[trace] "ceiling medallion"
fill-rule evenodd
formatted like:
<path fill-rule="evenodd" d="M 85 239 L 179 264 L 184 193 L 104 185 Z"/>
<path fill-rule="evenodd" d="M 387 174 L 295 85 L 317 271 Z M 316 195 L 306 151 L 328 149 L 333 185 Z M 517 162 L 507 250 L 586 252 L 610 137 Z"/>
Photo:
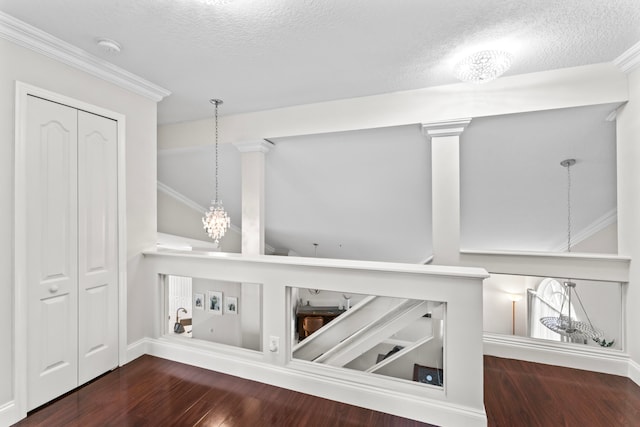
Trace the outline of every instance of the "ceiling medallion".
<path fill-rule="evenodd" d="M 486 50 L 477 52 L 466 58 L 457 64 L 454 71 L 457 78 L 464 82 L 479 83 L 487 82 L 495 79 L 501 75 L 509 69 L 513 60 L 513 56 L 507 52 L 494 50 Z"/>

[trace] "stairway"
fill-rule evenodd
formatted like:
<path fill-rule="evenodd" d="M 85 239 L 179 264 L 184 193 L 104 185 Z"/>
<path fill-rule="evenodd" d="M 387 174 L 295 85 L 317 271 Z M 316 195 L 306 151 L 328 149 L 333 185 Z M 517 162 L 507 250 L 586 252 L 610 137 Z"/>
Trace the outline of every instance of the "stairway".
<path fill-rule="evenodd" d="M 333 366 L 342 367 L 376 346 L 413 324 L 440 304 L 428 301 L 375 296 L 371 296 L 366 298 L 351 309 L 328 324 L 294 347 L 293 352 L 293 358 L 317 362 Z M 403 341 L 404 348 L 391 356 L 371 367 L 366 371 L 374 372 L 418 347 L 426 343 L 434 337 L 431 329 L 410 342 Z"/>

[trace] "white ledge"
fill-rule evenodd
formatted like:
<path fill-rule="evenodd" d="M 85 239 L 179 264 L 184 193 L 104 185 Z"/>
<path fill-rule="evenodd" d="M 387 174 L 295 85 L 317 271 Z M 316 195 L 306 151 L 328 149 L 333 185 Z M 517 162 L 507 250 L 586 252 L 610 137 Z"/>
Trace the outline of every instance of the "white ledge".
<path fill-rule="evenodd" d="M 630 257 L 610 254 L 574 253 L 509 252 L 505 251 L 480 251 L 464 250 L 460 252 L 461 265 L 472 266 L 481 266 L 492 273 L 546 277 L 570 277 L 576 279 L 593 280 L 611 282 L 629 282 L 629 275 Z"/>
<path fill-rule="evenodd" d="M 199 259 L 213 259 L 237 262 L 245 262 L 265 264 L 343 269 L 377 271 L 443 276 L 452 277 L 485 279 L 490 276 L 484 268 L 469 267 L 425 265 L 397 263 L 368 261 L 297 257 L 286 257 L 267 255 L 246 255 L 231 253 L 221 253 L 194 251 L 187 251 L 156 249 L 151 249 L 143 252 L 144 256 L 157 257 Z"/>

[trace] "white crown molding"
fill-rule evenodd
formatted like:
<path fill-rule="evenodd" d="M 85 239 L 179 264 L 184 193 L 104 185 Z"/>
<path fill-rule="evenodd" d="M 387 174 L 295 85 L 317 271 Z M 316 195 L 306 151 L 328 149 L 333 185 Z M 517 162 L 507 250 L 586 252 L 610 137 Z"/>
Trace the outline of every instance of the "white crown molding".
<path fill-rule="evenodd" d="M 608 226 L 617 222 L 617 209 L 614 208 L 597 219 L 583 229 L 573 235 L 572 236 L 572 247 L 581 242 L 587 239 Z M 567 248 L 567 242 L 565 241 L 556 245 L 549 251 L 553 252 L 564 252 Z"/>
<path fill-rule="evenodd" d="M 275 146 L 272 142 L 264 140 L 257 140 L 259 141 L 236 142 L 232 144 L 242 153 L 251 152 L 258 152 L 267 153 Z"/>
<path fill-rule="evenodd" d="M 14 43 L 54 59 L 107 81 L 125 89 L 143 96 L 156 102 L 171 94 L 171 92 L 140 77 L 53 36 L 41 30 L 0 11 L 0 37 Z"/>
<path fill-rule="evenodd" d="M 204 215 L 204 214 L 208 209 L 199 204 L 186 196 L 165 184 L 157 180 L 157 189 L 173 198 L 182 203 L 188 207 Z M 268 254 L 272 254 L 275 252 L 275 248 L 265 243 L 265 250 Z M 230 227 L 233 231 L 241 235 L 242 232 L 240 228 L 233 224 L 231 224 Z"/>
<path fill-rule="evenodd" d="M 422 123 L 422 134 L 430 138 L 452 136 L 459 136 L 471 122 L 472 118 L 467 118 L 463 119 L 445 121 L 428 123 Z"/>
<path fill-rule="evenodd" d="M 639 67 L 640 67 L 640 41 L 619 56 L 612 61 L 622 72 L 629 73 Z"/>

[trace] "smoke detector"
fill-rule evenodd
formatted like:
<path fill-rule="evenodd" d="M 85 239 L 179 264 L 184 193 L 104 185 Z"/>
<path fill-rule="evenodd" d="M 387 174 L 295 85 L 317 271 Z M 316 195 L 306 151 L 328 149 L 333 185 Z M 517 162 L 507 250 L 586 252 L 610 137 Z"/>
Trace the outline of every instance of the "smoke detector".
<path fill-rule="evenodd" d="M 99 47 L 104 51 L 111 54 L 115 54 L 120 53 L 121 49 L 121 47 L 119 43 L 111 39 L 105 38 L 99 38 L 96 42 Z"/>

